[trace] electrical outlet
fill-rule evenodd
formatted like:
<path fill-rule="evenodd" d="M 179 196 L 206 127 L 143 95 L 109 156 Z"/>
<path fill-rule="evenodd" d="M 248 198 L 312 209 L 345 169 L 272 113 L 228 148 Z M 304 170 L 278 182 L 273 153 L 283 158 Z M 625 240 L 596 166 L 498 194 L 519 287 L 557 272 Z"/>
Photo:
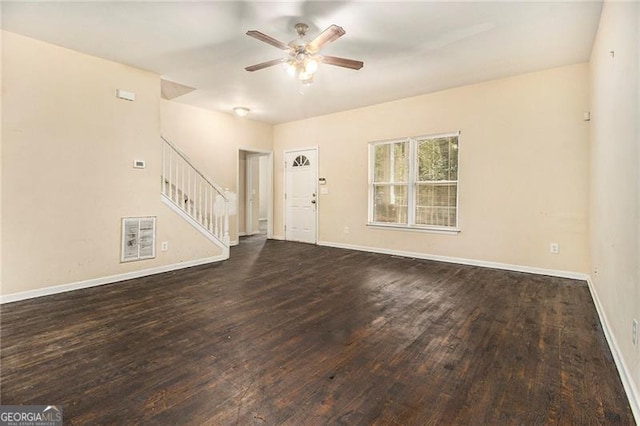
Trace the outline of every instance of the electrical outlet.
<path fill-rule="evenodd" d="M 349 234 L 350 230 L 349 231 L 349 227 L 345 226 L 344 228 L 344 232 L 345 234 Z"/>
<path fill-rule="evenodd" d="M 558 254 L 559 252 L 559 247 L 558 243 L 551 243 L 550 246 L 550 253 L 554 254 Z"/>
<path fill-rule="evenodd" d="M 165 241 L 161 243 L 161 250 L 163 251 L 167 251 L 168 249 L 168 243 L 169 242 Z"/>
<path fill-rule="evenodd" d="M 638 344 L 638 320 L 636 319 L 634 319 L 632 323 L 632 342 L 634 346 L 637 346 Z"/>

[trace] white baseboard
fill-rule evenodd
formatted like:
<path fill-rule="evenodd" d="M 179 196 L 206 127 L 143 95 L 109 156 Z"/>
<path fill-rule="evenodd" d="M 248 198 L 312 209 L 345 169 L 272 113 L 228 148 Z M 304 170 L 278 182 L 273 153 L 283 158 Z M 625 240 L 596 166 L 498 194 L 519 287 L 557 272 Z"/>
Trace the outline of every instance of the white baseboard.
<path fill-rule="evenodd" d="M 587 280 L 588 274 L 567 271 L 555 270 L 534 267 L 471 259 L 444 256 L 434 255 L 416 252 L 400 251 L 396 250 L 347 244 L 324 241 L 320 241 L 316 244 L 323 246 L 356 250 L 421 259 L 483 267 L 495 269 L 505 270 L 566 278 L 582 280 Z"/>
<path fill-rule="evenodd" d="M 453 263 L 507 270 L 581 280 L 586 280 L 608 344 L 632 410 L 636 423 L 640 424 L 640 394 L 632 379 L 632 375 L 620 353 L 616 340 L 611 330 L 602 306 L 589 275 L 575 272 L 555 270 L 526 266 L 500 263 L 469 259 L 432 255 L 422 253 L 401 251 L 372 247 L 361 246 L 323 241 L 319 241 L 317 245 L 400 256 Z"/>
<path fill-rule="evenodd" d="M 103 277 L 48 287 L 16 293 L 0 296 L 0 304 L 9 303 L 39 297 L 45 296 L 86 288 L 137 278 L 162 273 L 225 260 L 229 257 L 222 254 L 218 256 L 182 262 L 174 264 L 151 268 Z"/>
<path fill-rule="evenodd" d="M 277 235 L 275 234 L 268 238 L 276 240 L 280 240 L 284 241 L 285 239 L 285 237 L 281 235 Z"/>
<path fill-rule="evenodd" d="M 588 286 L 593 300 L 608 344 L 618 371 L 630 405 L 637 424 L 640 424 L 640 393 L 633 381 L 632 375 L 620 353 L 615 336 L 612 332 L 606 315 L 590 276 L 587 280 Z"/>

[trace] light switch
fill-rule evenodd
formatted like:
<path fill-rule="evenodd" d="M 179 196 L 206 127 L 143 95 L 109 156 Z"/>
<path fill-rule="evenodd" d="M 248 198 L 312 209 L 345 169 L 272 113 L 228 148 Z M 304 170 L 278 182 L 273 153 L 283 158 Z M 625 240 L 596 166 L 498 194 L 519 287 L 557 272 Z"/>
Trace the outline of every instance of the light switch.
<path fill-rule="evenodd" d="M 320 194 L 328 194 L 329 192 L 328 187 L 321 187 L 320 190 Z"/>

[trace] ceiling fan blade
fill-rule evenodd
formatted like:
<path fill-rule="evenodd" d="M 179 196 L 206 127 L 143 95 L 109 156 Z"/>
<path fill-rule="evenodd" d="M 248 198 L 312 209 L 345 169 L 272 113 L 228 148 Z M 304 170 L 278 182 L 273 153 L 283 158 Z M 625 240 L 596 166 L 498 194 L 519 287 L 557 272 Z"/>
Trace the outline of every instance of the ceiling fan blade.
<path fill-rule="evenodd" d="M 284 62 L 288 59 L 284 58 L 279 58 L 254 65 L 246 67 L 245 70 L 251 72 L 259 70 L 279 64 Z"/>
<path fill-rule="evenodd" d="M 357 70 L 361 69 L 363 67 L 364 63 L 360 61 L 344 58 L 331 56 L 327 56 L 323 55 L 321 58 L 321 62 L 328 64 L 342 67 Z"/>
<path fill-rule="evenodd" d="M 322 46 L 335 40 L 345 34 L 345 30 L 341 27 L 334 24 L 332 24 L 314 39 L 306 45 L 306 49 L 311 53 L 315 53 L 319 51 Z"/>
<path fill-rule="evenodd" d="M 261 41 L 271 45 L 282 50 L 289 50 L 290 47 L 286 44 L 274 38 L 259 31 L 255 30 L 251 30 L 246 32 L 246 36 L 247 35 Z"/>

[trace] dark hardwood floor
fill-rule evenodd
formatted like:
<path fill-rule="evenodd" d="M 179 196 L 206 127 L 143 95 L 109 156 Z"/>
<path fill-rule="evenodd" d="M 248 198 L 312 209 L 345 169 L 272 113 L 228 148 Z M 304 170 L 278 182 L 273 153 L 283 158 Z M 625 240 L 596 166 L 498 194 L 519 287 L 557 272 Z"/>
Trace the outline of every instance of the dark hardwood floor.
<path fill-rule="evenodd" d="M 635 424 L 585 282 L 389 256 L 250 237 L 233 249 L 230 261 L 1 306 L 1 404 L 62 404 L 66 425 L 113 424 L 319 425 L 323 424 L 460 425 Z"/>

